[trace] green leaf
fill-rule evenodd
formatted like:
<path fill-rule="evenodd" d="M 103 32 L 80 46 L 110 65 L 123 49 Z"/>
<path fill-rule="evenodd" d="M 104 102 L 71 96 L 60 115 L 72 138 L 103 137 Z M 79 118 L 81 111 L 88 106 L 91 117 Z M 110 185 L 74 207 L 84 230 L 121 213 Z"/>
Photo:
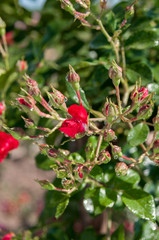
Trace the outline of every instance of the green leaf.
<path fill-rule="evenodd" d="M 66 80 L 66 85 L 68 93 L 71 99 L 77 103 L 78 105 L 79 103 L 79 101 L 76 93 L 71 84 L 67 81 Z M 85 109 L 86 108 L 88 111 L 90 107 L 88 102 L 86 98 L 84 90 L 81 88 L 80 87 L 80 92 L 82 103 Z"/>
<path fill-rule="evenodd" d="M 68 158 L 68 160 L 72 161 L 76 163 L 84 163 L 85 161 L 83 157 L 78 153 L 74 152 L 76 153 L 71 153 Z"/>
<path fill-rule="evenodd" d="M 133 189 L 129 190 L 125 190 L 121 197 L 124 204 L 128 207 L 130 211 L 141 218 L 148 220 L 154 221 L 156 217 L 155 212 L 155 205 L 153 197 L 151 195 L 144 191 L 139 189 Z"/>
<path fill-rule="evenodd" d="M 102 206 L 109 207 L 113 207 L 113 206 L 117 199 L 117 195 L 116 192 L 110 189 L 100 188 L 99 195 L 99 202 Z"/>
<path fill-rule="evenodd" d="M 143 85 L 144 84 L 146 84 L 153 80 L 153 76 L 152 71 L 148 65 L 144 63 L 138 62 L 139 63 L 135 63 L 127 66 L 126 75 L 130 82 L 134 83 L 141 77 Z"/>
<path fill-rule="evenodd" d="M 121 224 L 112 235 L 111 238 L 111 240 L 125 240 L 125 235 L 124 228 L 123 224 Z"/>
<path fill-rule="evenodd" d="M 34 180 L 39 183 L 43 189 L 52 190 L 54 190 L 55 186 L 54 188 L 54 185 L 47 180 L 40 180 L 36 179 L 38 180 Z"/>
<path fill-rule="evenodd" d="M 106 15 L 106 19 L 104 21 L 106 24 L 106 29 L 111 31 L 113 34 L 116 29 L 117 22 L 115 16 L 115 14 L 111 11 L 109 11 Z"/>
<path fill-rule="evenodd" d="M 50 168 L 51 164 L 55 163 L 54 162 L 54 161 L 46 156 L 43 155 L 39 153 L 35 158 L 37 167 L 43 170 L 52 170 Z"/>
<path fill-rule="evenodd" d="M 61 202 L 57 205 L 56 213 L 55 214 L 55 218 L 58 218 L 62 215 L 66 208 L 69 202 L 69 198 L 68 197 L 66 198 Z"/>
<path fill-rule="evenodd" d="M 150 93 L 151 92 L 155 92 L 158 96 L 159 94 L 159 84 L 155 83 L 151 83 L 147 85 L 147 87 Z"/>
<path fill-rule="evenodd" d="M 105 36 L 101 33 L 97 35 L 96 36 L 92 41 L 90 44 L 90 47 L 94 49 L 99 49 L 101 48 L 110 49 L 111 47 Z"/>
<path fill-rule="evenodd" d="M 131 189 L 139 183 L 140 179 L 140 175 L 135 171 L 131 169 L 129 169 L 127 173 L 127 175 L 123 176 L 117 176 L 116 174 L 113 180 L 113 184 L 116 189 Z"/>
<path fill-rule="evenodd" d="M 158 38 L 159 40 L 159 30 L 156 28 L 151 29 L 153 30 L 147 30 L 137 31 L 132 34 L 125 42 L 125 46 L 130 47 L 128 48 L 141 49 L 150 48 L 155 47 L 159 45 Z"/>
<path fill-rule="evenodd" d="M 92 136 L 90 137 L 89 137 L 88 141 L 87 141 L 85 153 L 86 155 L 86 159 L 89 159 L 91 162 L 94 158 L 97 145 L 97 137 L 93 136 Z"/>
<path fill-rule="evenodd" d="M 127 141 L 131 144 L 129 145 L 136 146 L 142 143 L 147 139 L 149 132 L 149 128 L 145 123 L 141 123 L 139 124 L 138 124 L 133 128 L 129 131 L 127 138 Z"/>
<path fill-rule="evenodd" d="M 88 213 L 92 215 L 96 215 L 95 216 L 100 214 L 104 211 L 105 207 L 106 206 L 101 205 L 99 201 L 99 194 L 100 188 L 91 188 L 91 187 L 86 189 L 84 197 L 83 204 Z"/>
<path fill-rule="evenodd" d="M 103 172 L 101 168 L 102 167 L 100 167 L 96 165 L 95 165 L 91 171 L 90 174 L 91 177 L 97 179 L 95 180 L 102 181 L 103 179 Z"/>

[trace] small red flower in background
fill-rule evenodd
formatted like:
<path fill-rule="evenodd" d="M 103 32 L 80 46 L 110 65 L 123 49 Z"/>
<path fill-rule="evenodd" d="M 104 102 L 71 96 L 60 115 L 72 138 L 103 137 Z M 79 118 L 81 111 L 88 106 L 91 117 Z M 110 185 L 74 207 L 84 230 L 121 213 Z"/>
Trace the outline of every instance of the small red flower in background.
<path fill-rule="evenodd" d="M 1 101 L 0 104 L 0 116 L 5 109 L 5 107 L 3 103 Z"/>
<path fill-rule="evenodd" d="M 75 104 L 73 105 L 71 105 L 68 109 L 68 113 L 73 117 L 70 119 L 68 119 L 64 121 L 60 129 L 59 130 L 63 132 L 67 135 L 74 138 L 77 133 L 80 133 L 85 131 L 86 130 L 87 120 L 87 112 L 85 108 L 81 105 L 80 106 Z"/>
<path fill-rule="evenodd" d="M 14 233 L 8 233 L 10 234 L 6 234 L 2 239 L 3 240 L 11 240 L 14 235 L 15 237 Z"/>
<path fill-rule="evenodd" d="M 8 152 L 18 147 L 19 145 L 19 141 L 12 137 L 13 136 L 4 132 L 0 132 L 0 161 L 1 163 L 6 156 L 7 156 Z"/>
<path fill-rule="evenodd" d="M 10 31 L 5 34 L 6 41 L 8 45 L 13 45 L 14 43 L 14 36 L 13 31 Z"/>

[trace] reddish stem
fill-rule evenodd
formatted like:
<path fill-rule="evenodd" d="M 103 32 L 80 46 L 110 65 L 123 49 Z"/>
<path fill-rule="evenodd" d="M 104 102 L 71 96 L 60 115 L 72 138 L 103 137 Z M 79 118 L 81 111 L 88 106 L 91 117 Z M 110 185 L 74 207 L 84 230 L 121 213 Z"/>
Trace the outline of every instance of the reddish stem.
<path fill-rule="evenodd" d="M 81 105 L 83 105 L 82 102 L 79 90 L 77 90 L 76 93 L 78 98 Z"/>

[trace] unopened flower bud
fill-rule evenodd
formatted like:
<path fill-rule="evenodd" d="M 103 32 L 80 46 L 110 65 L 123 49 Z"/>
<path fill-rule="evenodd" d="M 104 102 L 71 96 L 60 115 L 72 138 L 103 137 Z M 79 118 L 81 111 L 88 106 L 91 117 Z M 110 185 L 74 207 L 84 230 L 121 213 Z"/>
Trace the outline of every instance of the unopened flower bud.
<path fill-rule="evenodd" d="M 49 145 L 45 144 L 38 144 L 39 148 L 41 153 L 45 155 L 48 153 Z"/>
<path fill-rule="evenodd" d="M 99 155 L 97 161 L 98 159 L 98 164 L 102 164 L 103 163 L 108 164 L 106 163 L 110 162 L 111 158 L 111 156 L 109 152 L 105 150 L 102 150 L 100 154 Z"/>
<path fill-rule="evenodd" d="M 19 72 L 22 72 L 27 70 L 28 68 L 27 62 L 23 60 L 18 60 L 16 66 Z"/>
<path fill-rule="evenodd" d="M 86 9 L 88 9 L 89 6 L 86 4 L 85 0 L 74 0 L 80 5 L 82 5 L 80 6 Z"/>
<path fill-rule="evenodd" d="M 117 163 L 115 167 L 115 171 L 117 175 L 123 175 L 123 176 L 127 174 L 128 168 L 128 166 L 123 162 L 119 162 L 121 163 Z"/>
<path fill-rule="evenodd" d="M 114 159 L 116 159 L 122 156 L 122 152 L 121 147 L 117 146 L 118 145 L 113 145 L 112 148 L 112 152 Z"/>
<path fill-rule="evenodd" d="M 38 86 L 38 83 L 34 80 L 30 78 L 28 77 L 30 76 L 25 75 L 24 77 L 27 82 L 27 86 L 29 90 L 30 91 L 28 91 L 31 96 L 37 96 L 37 98 L 40 94 L 40 90 Z"/>
<path fill-rule="evenodd" d="M 159 139 L 155 141 L 153 147 L 153 151 L 155 154 L 159 154 Z"/>
<path fill-rule="evenodd" d="M 109 70 L 109 76 L 112 80 L 115 87 L 119 86 L 120 82 L 120 80 L 122 77 L 122 68 L 116 64 L 115 60 L 113 60 L 112 65 Z"/>
<path fill-rule="evenodd" d="M 148 90 L 148 89 L 144 87 L 140 88 L 137 89 L 136 86 L 135 88 L 132 92 L 130 97 L 133 102 L 140 102 L 138 101 L 142 102 L 140 101 L 144 102 L 142 101 L 149 95 Z"/>
<path fill-rule="evenodd" d="M 62 186 L 66 189 L 72 189 L 74 185 L 74 183 L 72 182 L 73 181 L 65 178 L 63 180 L 62 178 L 61 184 L 62 182 Z"/>
<path fill-rule="evenodd" d="M 4 21 L 3 21 L 1 17 L 0 18 L 0 35 L 3 36 L 5 35 L 6 31 L 6 25 Z"/>
<path fill-rule="evenodd" d="M 24 98 L 17 98 L 16 101 L 17 99 L 20 104 L 25 106 L 29 108 L 32 108 L 32 106 L 27 102 L 26 101 Z"/>
<path fill-rule="evenodd" d="M 23 119 L 25 123 L 25 127 L 28 128 L 35 128 L 35 125 L 33 120 L 31 119 L 26 119 L 25 117 L 21 116 Z"/>
<path fill-rule="evenodd" d="M 50 99 L 50 104 L 57 108 L 60 106 L 58 105 L 65 105 L 65 103 L 67 100 L 67 99 L 61 92 L 57 90 L 52 86 L 51 87 L 53 92 L 48 93 L 49 101 Z"/>
<path fill-rule="evenodd" d="M 68 82 L 70 82 L 75 90 L 76 91 L 78 91 L 80 87 L 79 82 L 80 82 L 80 78 L 78 74 L 77 74 L 74 69 L 70 64 L 69 66 L 69 70 L 70 70 L 68 75 L 67 78 Z"/>
<path fill-rule="evenodd" d="M 78 166 L 74 168 L 75 178 L 76 180 L 80 181 L 87 176 L 88 172 L 88 168 L 85 166 Z"/>
<path fill-rule="evenodd" d="M 100 5 L 101 9 L 105 9 L 106 7 L 106 5 L 107 1 L 105 0 L 100 0 Z"/>
<path fill-rule="evenodd" d="M 105 103 L 103 108 L 102 111 L 104 115 L 105 116 L 106 116 L 108 123 L 111 123 L 114 118 L 117 117 L 118 113 L 119 113 L 118 108 L 117 106 L 110 101 L 109 103 L 107 99 L 107 101 Z"/>
<path fill-rule="evenodd" d="M 143 105 L 142 108 L 141 106 L 137 115 L 137 119 L 140 120 L 140 119 L 144 119 L 144 120 L 149 118 L 152 114 L 152 106 L 150 105 Z"/>
<path fill-rule="evenodd" d="M 5 109 L 5 105 L 1 102 L 0 103 L 0 115 L 2 115 L 2 113 Z"/>
<path fill-rule="evenodd" d="M 115 132 L 111 129 L 108 129 L 104 130 L 104 135 L 103 133 L 104 139 L 105 141 L 109 142 L 113 140 L 115 138 L 116 138 Z"/>
<path fill-rule="evenodd" d="M 53 148 L 49 150 L 48 155 L 53 158 L 58 158 L 59 154 L 58 150 Z"/>
<path fill-rule="evenodd" d="M 131 6 L 127 6 L 126 9 L 125 15 L 125 19 L 127 19 L 132 15 L 134 15 L 134 5 L 129 5 Z"/>
<path fill-rule="evenodd" d="M 61 8 L 65 10 L 66 12 L 67 10 L 70 14 L 74 15 L 74 12 L 75 10 L 72 4 L 69 0 L 60 0 L 61 2 Z"/>
<path fill-rule="evenodd" d="M 61 168 L 58 168 L 57 172 L 56 170 L 57 178 L 63 178 L 67 177 L 67 172 L 65 168 L 63 167 L 59 167 Z"/>

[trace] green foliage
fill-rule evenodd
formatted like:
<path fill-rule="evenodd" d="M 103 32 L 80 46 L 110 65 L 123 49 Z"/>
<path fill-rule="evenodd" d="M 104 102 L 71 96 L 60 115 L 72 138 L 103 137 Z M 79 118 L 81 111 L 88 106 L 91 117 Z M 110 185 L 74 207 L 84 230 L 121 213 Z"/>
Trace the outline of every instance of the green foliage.
<path fill-rule="evenodd" d="M 128 141 L 132 146 L 136 146 L 142 143 L 147 139 L 149 132 L 149 128 L 146 124 L 142 123 L 139 124 L 134 127 L 134 128 L 129 131 L 127 141 L 128 139 Z"/>
<path fill-rule="evenodd" d="M 87 227 L 82 225 L 82 214 L 87 220 L 88 214 L 93 218 L 100 216 L 111 208 L 113 224 L 117 227 L 111 236 L 111 240 L 121 240 L 128 239 L 132 240 L 143 239 L 147 240 L 159 238 L 157 231 L 159 224 L 159 218 L 154 209 L 158 204 L 159 199 L 158 182 L 158 169 L 156 165 L 159 155 L 155 155 L 148 137 L 155 132 L 151 119 L 158 115 L 157 111 L 159 88 L 158 84 L 159 80 L 158 54 L 159 44 L 159 18 L 158 1 L 136 1 L 133 14 L 125 7 L 134 5 L 134 1 L 121 1 L 111 9 L 100 10 L 99 1 L 91 1 L 91 13 L 89 17 L 81 20 L 77 13 L 75 22 L 72 9 L 70 14 L 59 7 L 62 1 L 54 1 L 48 0 L 40 13 L 40 18 L 37 24 L 33 24 L 32 14 L 19 6 L 17 2 L 9 0 L 1 3 L 1 17 L 6 23 L 7 31 L 14 31 L 14 44 L 8 47 L 8 67 L 5 58 L 1 55 L 0 68 L 0 101 L 5 101 L 6 111 L 2 118 L 3 128 L 17 139 L 32 140 L 44 139 L 48 146 L 46 150 L 37 155 L 35 159 L 37 167 L 43 170 L 54 170 L 60 180 L 55 180 L 52 184 L 47 180 L 37 180 L 43 189 L 50 190 L 46 193 L 45 206 L 39 221 L 35 229 L 41 228 L 44 232 L 41 240 L 49 239 L 66 240 L 70 239 L 93 240 L 106 238 L 92 227 Z M 35 129 L 26 129 L 25 133 L 18 129 L 25 126 L 20 117 L 21 113 L 16 108 L 15 98 L 24 94 L 21 88 L 28 90 L 22 76 L 25 72 L 18 72 L 16 65 L 17 61 L 24 58 L 28 64 L 27 74 L 36 80 L 42 95 L 48 103 L 46 91 L 51 92 L 50 83 L 68 98 L 67 107 L 73 104 L 79 104 L 79 99 L 71 84 L 65 80 L 70 63 L 80 75 L 80 94 L 82 103 L 88 114 L 88 123 L 84 132 L 85 138 L 81 135 L 76 143 L 69 141 L 77 139 L 64 139 L 58 130 L 65 119 L 70 119 L 70 115 L 56 108 L 59 118 L 47 117 L 36 115 L 30 109 L 25 116 L 35 121 Z M 144 85 L 152 93 L 156 92 L 156 95 L 141 101 L 137 96 L 137 101 L 140 107 L 144 105 L 154 105 L 154 111 L 151 118 L 147 120 L 148 124 L 142 119 L 134 123 L 133 119 L 135 118 L 139 109 L 134 107 L 133 102 L 130 98 L 132 91 L 141 79 L 141 86 L 138 85 L 136 91 Z M 111 75 L 109 70 L 114 58 L 122 68 L 123 73 L 119 87 L 120 99 L 112 83 Z M 120 145 L 123 156 L 117 159 L 113 158 L 109 163 L 99 165 L 98 158 L 103 149 L 112 155 L 112 145 Z M 102 111 L 107 97 L 110 104 L 110 99 L 117 107 L 116 115 L 110 124 L 107 123 L 106 112 Z M 99 141 L 105 127 L 115 130 L 117 138 L 110 142 Z M 130 238 L 124 225 L 124 221 L 129 215 L 131 211 L 134 215 L 135 229 Z M 126 176 L 117 176 L 114 171 L 117 161 L 126 163 L 129 169 Z M 17 235 L 14 239 L 35 240 L 39 238 L 27 232 L 22 235 Z M 49 155 L 49 149 L 54 147 L 58 150 L 61 143 L 63 148 L 57 156 Z M 71 1 L 77 11 L 82 13 L 90 11 L 84 9 L 75 1 Z M 39 110 L 46 114 L 50 114 L 49 110 L 38 103 Z M 15 28 L 17 21 L 23 21 L 24 29 Z M 47 224 L 52 217 L 59 218 L 57 222 Z M 89 28 L 83 25 L 86 21 L 90 22 Z M 63 153 L 68 148 L 71 152 Z M 106 33 L 100 30 L 106 28 Z M 76 230 L 76 225 L 82 227 Z M 159 133 L 155 133 L 156 140 Z M 18 127 L 17 132 L 13 127 Z M 107 234 L 112 230 L 108 229 Z M 57 129 L 52 130 L 57 125 Z M 93 116 L 97 119 L 92 120 Z"/>

